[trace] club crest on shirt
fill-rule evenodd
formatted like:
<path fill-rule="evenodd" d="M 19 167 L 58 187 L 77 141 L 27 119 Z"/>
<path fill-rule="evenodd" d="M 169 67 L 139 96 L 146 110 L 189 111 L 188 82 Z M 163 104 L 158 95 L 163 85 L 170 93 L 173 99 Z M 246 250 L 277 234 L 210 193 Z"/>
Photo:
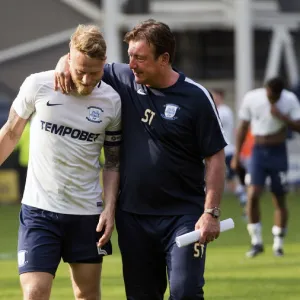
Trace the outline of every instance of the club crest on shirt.
<path fill-rule="evenodd" d="M 168 120 L 173 120 L 177 119 L 176 112 L 181 108 L 178 105 L 174 104 L 168 104 L 164 105 L 165 109 L 164 113 L 160 115 L 164 118 Z"/>
<path fill-rule="evenodd" d="M 91 106 L 89 107 L 88 108 L 88 116 L 86 118 L 88 121 L 96 123 L 100 123 L 103 121 L 99 118 L 101 118 L 101 114 L 103 111 L 103 109 L 97 107 Z"/>

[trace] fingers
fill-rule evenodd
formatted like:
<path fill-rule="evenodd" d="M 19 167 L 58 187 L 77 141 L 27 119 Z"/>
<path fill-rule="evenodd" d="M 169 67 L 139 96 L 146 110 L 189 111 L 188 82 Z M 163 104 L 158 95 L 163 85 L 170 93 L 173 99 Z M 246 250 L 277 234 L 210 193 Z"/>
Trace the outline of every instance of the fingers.
<path fill-rule="evenodd" d="M 66 72 L 64 79 L 64 89 L 67 94 L 69 94 L 71 89 L 71 76 L 69 72 Z"/>
<path fill-rule="evenodd" d="M 104 226 L 104 222 L 103 217 L 102 219 L 100 215 L 99 221 L 96 228 L 96 232 L 101 232 L 102 231 Z"/>
<path fill-rule="evenodd" d="M 213 241 L 219 237 L 220 232 L 213 230 L 214 231 L 207 230 L 203 230 L 202 233 L 200 228 L 201 236 L 199 242 L 202 244 L 209 243 Z"/>
<path fill-rule="evenodd" d="M 206 243 L 208 243 L 212 242 L 217 238 L 215 237 L 211 236 L 213 237 L 209 237 L 206 239 Z"/>
<path fill-rule="evenodd" d="M 206 244 L 211 242 L 215 240 L 216 239 L 218 238 L 216 236 L 212 236 L 208 235 L 206 236 L 201 236 L 200 240 L 199 241 L 200 244 Z"/>
<path fill-rule="evenodd" d="M 57 90 L 58 88 L 62 91 L 61 92 L 65 94 L 66 92 L 64 88 L 64 74 L 62 73 L 58 73 L 60 74 L 56 74 L 55 78 L 56 76 L 57 86 Z"/>
<path fill-rule="evenodd" d="M 110 220 L 104 217 L 106 216 L 100 215 L 98 224 L 97 225 L 96 230 L 97 232 L 101 232 L 104 230 L 103 234 L 102 235 L 97 244 L 98 247 L 101 247 L 108 242 L 110 238 L 114 228 L 114 222 L 108 221 Z"/>
<path fill-rule="evenodd" d="M 61 72 L 55 74 L 55 84 L 54 86 L 55 90 L 61 89 L 60 90 L 65 94 L 69 94 L 71 90 L 72 81 L 71 80 L 71 76 L 69 72 Z"/>
<path fill-rule="evenodd" d="M 107 225 L 109 226 L 105 226 L 105 230 L 103 234 L 99 240 L 97 244 L 98 247 L 101 247 L 106 244 L 109 240 L 112 234 L 114 226 L 112 225 Z"/>
<path fill-rule="evenodd" d="M 58 79 L 56 75 L 55 74 L 55 77 L 54 88 L 56 92 L 58 89 Z"/>
<path fill-rule="evenodd" d="M 205 244 L 208 238 L 208 235 L 204 232 L 202 233 L 201 234 L 199 242 L 201 244 Z"/>

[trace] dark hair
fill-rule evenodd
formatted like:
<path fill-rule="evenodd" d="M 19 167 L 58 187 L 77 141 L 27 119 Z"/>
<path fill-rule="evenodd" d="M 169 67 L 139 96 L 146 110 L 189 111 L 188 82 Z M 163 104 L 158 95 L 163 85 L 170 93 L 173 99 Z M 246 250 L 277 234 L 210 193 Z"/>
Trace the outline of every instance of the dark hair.
<path fill-rule="evenodd" d="M 271 90 L 272 94 L 279 97 L 281 93 L 285 86 L 284 81 L 281 77 L 275 77 L 270 79 L 265 83 L 265 87 L 267 87 Z"/>
<path fill-rule="evenodd" d="M 152 44 L 155 48 L 155 58 L 157 58 L 164 53 L 168 53 L 170 58 L 169 61 L 171 65 L 174 62 L 176 43 L 175 38 L 168 25 L 165 24 L 152 19 L 150 19 L 140 23 L 136 26 L 130 31 L 125 34 L 124 40 L 127 44 L 131 41 L 146 40 L 150 45 Z"/>

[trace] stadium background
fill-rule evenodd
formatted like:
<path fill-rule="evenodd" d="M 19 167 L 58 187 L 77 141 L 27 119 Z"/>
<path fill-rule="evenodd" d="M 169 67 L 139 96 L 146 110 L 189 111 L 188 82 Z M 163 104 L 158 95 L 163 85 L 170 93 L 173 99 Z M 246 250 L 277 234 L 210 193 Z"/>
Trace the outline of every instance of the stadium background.
<path fill-rule="evenodd" d="M 175 33 L 177 40 L 177 52 L 174 66 L 208 88 L 216 87 L 223 88 L 226 92 L 226 102 L 237 112 L 243 94 L 252 88 L 261 86 L 265 79 L 278 74 L 284 77 L 289 88 L 293 89 L 299 85 L 300 49 L 300 0 L 110 0 L 0 0 L 0 127 L 6 121 L 9 108 L 22 82 L 29 74 L 54 68 L 58 58 L 67 52 L 70 35 L 79 23 L 96 23 L 103 29 L 108 46 L 108 61 L 127 62 L 126 45 L 121 42 L 125 31 L 140 21 L 151 17 L 169 24 Z M 300 207 L 297 185 L 300 180 L 300 139 L 297 133 L 288 143 L 290 155 L 289 179 L 292 191 L 290 198 L 291 214 L 290 234 L 287 240 L 287 256 L 281 260 L 276 260 L 268 253 L 254 261 L 245 260 L 243 255 L 248 245 L 248 238 L 244 223 L 241 218 L 237 200 L 231 195 L 226 195 L 223 203 L 224 217 L 233 217 L 236 222 L 236 230 L 226 233 L 212 246 L 208 256 L 207 273 L 207 299 L 298 299 L 300 292 L 299 284 L 300 276 L 300 238 L 297 228 Z M 0 299 L 20 299 L 15 256 L 19 202 L 18 179 L 18 150 L 9 159 L 0 169 Z M 115 255 L 107 259 L 107 263 L 103 274 L 103 299 L 125 299 L 122 286 L 121 265 L 116 243 L 116 235 L 113 236 Z M 72 299 L 66 267 L 62 266 L 56 279 L 52 299 Z M 272 220 L 272 208 L 267 194 L 262 202 L 266 241 L 271 245 L 270 227 Z"/>

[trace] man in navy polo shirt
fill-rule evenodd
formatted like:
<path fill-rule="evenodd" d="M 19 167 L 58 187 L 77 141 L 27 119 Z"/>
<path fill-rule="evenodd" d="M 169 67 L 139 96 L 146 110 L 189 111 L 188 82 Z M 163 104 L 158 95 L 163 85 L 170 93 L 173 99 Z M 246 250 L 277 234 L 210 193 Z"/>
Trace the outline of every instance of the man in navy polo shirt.
<path fill-rule="evenodd" d="M 123 265 L 123 271 L 127 300 L 162 300 L 167 286 L 166 269 L 170 286 L 170 299 L 187 299 L 194 300 L 203 299 L 205 248 L 200 245 L 213 241 L 219 234 L 219 207 L 224 186 L 225 170 L 225 158 L 223 148 L 227 145 L 215 104 L 209 92 L 203 87 L 172 68 L 175 51 L 175 38 L 169 27 L 165 24 L 150 19 L 139 24 L 124 36 L 128 46 L 129 64 L 106 64 L 103 80 L 119 92 L 122 100 L 123 138 L 120 167 L 121 177 L 120 192 L 116 217 L 116 222 Z M 199 242 L 179 249 L 175 243 L 175 237 L 195 229 L 201 229 L 201 237 Z M 69 66 L 63 57 L 56 69 L 56 83 L 60 82 L 66 94 L 71 86 L 67 72 Z"/>

